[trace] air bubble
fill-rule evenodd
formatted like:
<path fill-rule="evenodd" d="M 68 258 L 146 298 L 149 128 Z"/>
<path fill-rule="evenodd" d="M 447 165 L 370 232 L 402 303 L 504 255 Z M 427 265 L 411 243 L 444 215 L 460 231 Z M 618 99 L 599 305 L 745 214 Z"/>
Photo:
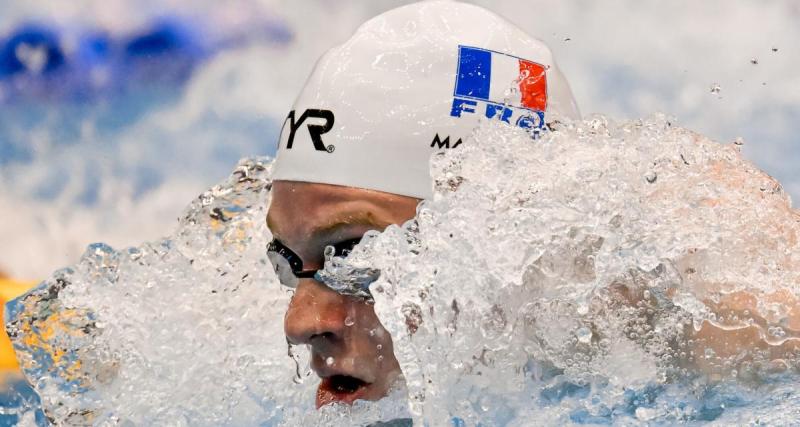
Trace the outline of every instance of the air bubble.
<path fill-rule="evenodd" d="M 576 336 L 579 342 L 583 343 L 584 344 L 589 344 L 591 341 L 592 335 L 593 335 L 590 329 L 586 327 L 582 327 L 576 331 Z"/>

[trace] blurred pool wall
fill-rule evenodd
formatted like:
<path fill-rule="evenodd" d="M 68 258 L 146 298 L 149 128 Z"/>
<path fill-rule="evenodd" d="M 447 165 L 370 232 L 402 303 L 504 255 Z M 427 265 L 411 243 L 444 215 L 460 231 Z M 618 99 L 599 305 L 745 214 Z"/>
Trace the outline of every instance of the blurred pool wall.
<path fill-rule="evenodd" d="M 290 30 L 281 22 L 268 22 L 243 34 L 216 34 L 213 30 L 213 22 L 205 23 L 179 16 L 166 16 L 155 19 L 144 27 L 127 33 L 115 34 L 104 28 L 80 28 L 32 22 L 23 23 L 12 29 L 3 42 L 0 52 L 0 80 L 2 84 L 2 100 L 5 105 L 47 103 L 98 103 L 111 98 L 136 96 L 138 92 L 149 93 L 151 97 L 164 90 L 178 93 L 197 68 L 220 51 L 233 48 L 259 37 L 267 41 L 282 44 L 289 43 L 292 38 Z"/>
<path fill-rule="evenodd" d="M 256 95 L 258 82 L 241 75 L 236 66 L 250 59 L 250 70 L 269 71 L 269 63 L 294 40 L 292 31 L 285 19 L 266 13 L 238 16 L 193 13 L 187 4 L 173 8 L 148 6 L 153 10 L 139 14 L 136 26 L 117 28 L 103 24 L 102 6 L 81 19 L 31 14 L 18 22 L 4 21 L 0 27 L 0 199 L 4 206 L 14 206 L 0 228 L 6 244 L 0 252 L 0 268 L 17 279 L 38 279 L 78 257 L 88 243 L 101 240 L 124 246 L 145 236 L 151 240 L 168 232 L 184 205 L 206 186 L 226 175 L 239 158 L 252 153 L 273 153 L 278 112 L 287 109 L 287 104 L 266 112 L 266 103 L 241 103 L 234 99 L 237 84 Z M 26 9 L 24 5 L 11 3 L 11 9 Z M 262 78 L 261 86 L 278 84 Z"/>

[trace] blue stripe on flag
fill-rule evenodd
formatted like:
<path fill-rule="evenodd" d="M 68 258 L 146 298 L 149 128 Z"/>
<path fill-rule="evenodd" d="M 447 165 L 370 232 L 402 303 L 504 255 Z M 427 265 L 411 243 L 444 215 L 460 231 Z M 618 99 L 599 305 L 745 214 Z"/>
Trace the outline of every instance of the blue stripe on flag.
<path fill-rule="evenodd" d="M 455 93 L 456 96 L 462 96 L 488 100 L 490 95 L 491 59 L 492 54 L 488 51 L 464 46 L 459 46 L 459 65 Z"/>

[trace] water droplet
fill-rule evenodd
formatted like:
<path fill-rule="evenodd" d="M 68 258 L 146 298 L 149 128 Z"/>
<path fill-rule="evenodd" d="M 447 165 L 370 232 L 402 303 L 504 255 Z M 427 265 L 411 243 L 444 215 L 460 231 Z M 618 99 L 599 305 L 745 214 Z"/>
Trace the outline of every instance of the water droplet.
<path fill-rule="evenodd" d="M 590 329 L 586 327 L 580 327 L 576 332 L 576 336 L 578 340 L 579 341 L 584 344 L 589 344 L 591 341 L 592 335 L 593 335 Z"/>
<path fill-rule="evenodd" d="M 380 344 L 379 343 L 376 347 L 376 349 L 380 351 L 381 349 L 382 351 L 383 346 Z"/>
<path fill-rule="evenodd" d="M 347 327 L 353 326 L 355 322 L 354 321 L 350 316 L 347 316 L 344 321 L 345 326 L 349 326 Z"/>
<path fill-rule="evenodd" d="M 720 94 L 721 90 L 721 86 L 717 83 L 715 83 L 710 86 L 710 92 L 713 94 Z"/>
<path fill-rule="evenodd" d="M 635 415 L 638 420 L 643 421 L 647 421 L 656 418 L 657 414 L 656 410 L 652 408 L 638 407 L 635 411 Z"/>
<path fill-rule="evenodd" d="M 779 338 L 783 338 L 786 334 L 783 328 L 779 327 L 771 327 L 769 328 L 768 329 L 768 333 L 773 336 Z"/>
<path fill-rule="evenodd" d="M 757 58 L 751 58 L 750 63 L 754 65 L 758 65 L 759 62 Z"/>
<path fill-rule="evenodd" d="M 287 343 L 287 353 L 292 360 L 294 361 L 295 365 L 295 374 L 292 379 L 293 383 L 298 384 L 302 384 L 304 379 L 301 366 L 300 355 L 294 350 L 295 346 Z"/>
<path fill-rule="evenodd" d="M 331 366 L 335 363 L 335 359 L 332 357 L 327 357 L 325 361 L 325 362 L 327 366 Z"/>

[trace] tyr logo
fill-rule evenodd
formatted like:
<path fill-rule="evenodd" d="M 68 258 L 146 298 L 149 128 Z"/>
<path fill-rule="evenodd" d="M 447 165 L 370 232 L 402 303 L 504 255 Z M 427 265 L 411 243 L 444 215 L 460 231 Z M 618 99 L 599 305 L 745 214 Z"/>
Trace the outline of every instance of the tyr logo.
<path fill-rule="evenodd" d="M 462 139 L 460 138 L 457 140 L 455 142 L 451 147 L 450 142 L 450 137 L 448 136 L 441 140 L 437 132 L 430 146 L 432 148 L 438 146 L 439 149 L 446 148 L 450 148 L 454 148 L 462 144 Z"/>
<path fill-rule="evenodd" d="M 294 138 L 297 131 L 307 118 L 320 119 L 325 120 L 324 124 L 320 125 L 310 124 L 307 125 L 309 135 L 313 143 L 315 150 L 320 151 L 332 152 L 336 149 L 334 145 L 329 145 L 326 147 L 322 140 L 321 135 L 330 131 L 333 127 L 335 118 L 333 112 L 329 110 L 313 109 L 308 109 L 295 121 L 295 110 L 291 110 L 286 120 L 289 120 L 289 135 L 286 148 L 290 150 L 293 146 Z"/>

